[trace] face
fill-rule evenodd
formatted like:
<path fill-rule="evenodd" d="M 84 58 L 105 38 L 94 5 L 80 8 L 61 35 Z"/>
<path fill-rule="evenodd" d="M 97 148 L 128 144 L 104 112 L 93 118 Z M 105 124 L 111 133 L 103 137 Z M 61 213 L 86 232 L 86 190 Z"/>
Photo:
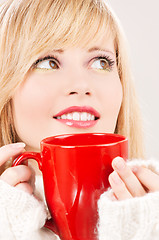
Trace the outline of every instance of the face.
<path fill-rule="evenodd" d="M 32 66 L 25 79 L 15 93 L 12 100 L 13 109 L 13 113 L 15 128 L 19 137 L 19 140 L 25 142 L 27 146 L 27 150 L 39 150 L 41 140 L 46 137 L 60 134 L 94 132 L 104 132 L 113 133 L 115 129 L 118 116 L 122 100 L 122 88 L 117 69 L 116 60 L 116 56 L 113 39 L 111 37 L 106 41 L 104 37 L 98 41 L 88 49 L 86 48 L 75 47 L 66 49 L 54 49 L 36 61 Z"/>

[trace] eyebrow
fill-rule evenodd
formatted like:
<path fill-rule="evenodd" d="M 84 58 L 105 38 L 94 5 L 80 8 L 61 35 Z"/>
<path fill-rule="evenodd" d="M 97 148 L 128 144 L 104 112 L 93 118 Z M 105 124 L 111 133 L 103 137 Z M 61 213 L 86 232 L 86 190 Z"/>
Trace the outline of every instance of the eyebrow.
<path fill-rule="evenodd" d="M 65 51 L 62 49 L 54 49 L 53 52 L 63 53 Z"/>
<path fill-rule="evenodd" d="M 93 47 L 89 49 L 88 48 L 88 52 L 99 51 L 108 52 L 112 54 L 115 54 L 113 52 L 107 49 L 103 49 L 99 47 Z"/>
<path fill-rule="evenodd" d="M 89 49 L 86 51 L 90 53 L 91 52 L 97 51 L 110 52 L 111 54 L 115 54 L 113 52 L 107 49 L 103 49 L 99 47 L 93 47 Z M 58 52 L 56 53 L 63 54 L 64 52 L 64 50 L 62 49 L 54 49 L 53 52 Z"/>

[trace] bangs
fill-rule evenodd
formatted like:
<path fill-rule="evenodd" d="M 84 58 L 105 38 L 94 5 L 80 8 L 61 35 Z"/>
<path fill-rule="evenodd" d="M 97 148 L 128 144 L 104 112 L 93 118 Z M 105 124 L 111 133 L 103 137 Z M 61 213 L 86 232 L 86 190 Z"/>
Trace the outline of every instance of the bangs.
<path fill-rule="evenodd" d="M 96 0 L 16 0 L 8 0 L 3 2 L 0 8 L 1 17 L 0 20 L 1 32 L 0 51 L 2 56 L 8 56 L 3 58 L 3 61 L 0 60 L 0 72 L 3 72 L 7 83 L 8 76 L 14 84 L 14 90 L 18 86 L 36 60 L 43 55 L 48 53 L 53 50 L 58 49 L 65 49 L 69 47 L 77 46 L 83 48 L 89 48 L 96 45 L 97 40 L 104 37 L 107 39 L 110 35 L 114 39 L 116 39 L 117 30 L 115 21 L 108 7 L 102 1 Z M 10 91 L 9 88 L 5 82 L 6 92 Z"/>
<path fill-rule="evenodd" d="M 103 34 L 106 38 L 111 35 L 114 39 L 115 37 L 114 23 L 111 15 L 105 5 L 101 4 L 101 3 L 89 0 L 85 1 L 81 0 L 81 1 L 70 0 L 66 1 L 62 0 L 54 1 L 36 1 L 38 4 L 32 8 L 35 10 L 27 17 L 28 19 L 24 26 L 25 27 L 24 31 L 25 39 L 27 39 L 27 50 L 24 54 L 26 60 L 27 55 L 29 61 L 30 56 L 39 57 L 40 54 L 44 54 L 54 49 L 58 49 L 60 48 L 64 49 L 69 47 L 78 46 L 83 48 L 88 47 L 96 43 L 97 39 L 103 37 Z M 32 61 L 36 61 L 33 58 Z"/>
<path fill-rule="evenodd" d="M 84 5 L 83 1 L 78 1 L 78 5 L 75 4 L 76 1 L 70 1 L 70 4 L 64 6 L 60 6 L 64 9 L 57 9 L 56 12 L 54 8 L 51 12 L 51 8 L 49 9 L 49 13 L 47 13 L 47 18 L 43 18 L 41 15 L 41 19 L 44 19 L 39 29 L 37 39 L 43 39 L 42 44 L 46 44 L 53 45 L 57 46 L 61 45 L 65 47 L 77 45 L 85 46 L 94 40 L 95 41 L 100 36 L 104 34 L 109 34 L 111 28 L 110 17 L 109 13 L 105 11 L 99 6 L 91 3 L 93 2 L 91 0 L 89 5 L 87 0 Z M 59 14 L 53 16 L 54 11 Z M 59 2 L 58 4 L 56 7 L 59 7 Z"/>

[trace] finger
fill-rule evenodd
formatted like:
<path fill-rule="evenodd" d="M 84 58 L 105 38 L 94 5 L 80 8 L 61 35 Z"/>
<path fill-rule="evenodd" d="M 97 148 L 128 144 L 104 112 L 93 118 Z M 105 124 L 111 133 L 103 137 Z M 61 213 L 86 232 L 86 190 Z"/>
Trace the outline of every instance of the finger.
<path fill-rule="evenodd" d="M 122 179 L 131 195 L 134 197 L 144 196 L 146 193 L 146 192 L 142 185 L 129 166 L 127 166 L 126 162 L 120 157 L 118 157 L 113 160 L 112 165 L 113 169 L 118 173 L 121 179 Z"/>
<path fill-rule="evenodd" d="M 150 191 L 152 192 L 157 191 L 159 191 L 159 175 L 157 175 L 157 174 L 153 172 L 149 169 L 145 167 L 134 166 L 136 167 L 132 167 L 132 170 L 141 183 Z"/>
<path fill-rule="evenodd" d="M 120 177 L 117 172 L 113 171 L 109 176 L 109 182 L 115 195 L 118 200 L 124 200 L 130 198 L 132 198 L 132 196 L 128 190 L 125 184 Z"/>
<path fill-rule="evenodd" d="M 117 197 L 113 191 L 110 196 L 111 200 L 113 201 L 117 201 L 118 200 Z"/>
<path fill-rule="evenodd" d="M 35 186 L 36 176 L 35 178 L 36 174 L 35 171 L 32 167 L 32 166 L 29 165 L 29 169 L 30 168 L 32 173 L 31 176 L 30 180 L 28 182 L 31 186 L 33 188 L 33 192 L 35 190 Z"/>
<path fill-rule="evenodd" d="M 33 193 L 33 189 L 29 183 L 25 182 L 21 183 L 20 183 L 15 186 L 17 188 L 32 195 Z"/>
<path fill-rule="evenodd" d="M 0 166 L 1 166 L 6 162 L 12 157 L 14 157 L 23 152 L 21 151 L 24 151 L 25 143 L 19 142 L 21 143 L 16 143 L 5 145 L 0 148 Z"/>
<path fill-rule="evenodd" d="M 29 180 L 31 177 L 32 172 L 30 168 L 24 165 L 19 165 L 19 166 L 7 168 L 2 174 L 0 178 L 2 180 L 6 182 L 12 186 L 14 186 L 21 182 L 29 181 Z"/>

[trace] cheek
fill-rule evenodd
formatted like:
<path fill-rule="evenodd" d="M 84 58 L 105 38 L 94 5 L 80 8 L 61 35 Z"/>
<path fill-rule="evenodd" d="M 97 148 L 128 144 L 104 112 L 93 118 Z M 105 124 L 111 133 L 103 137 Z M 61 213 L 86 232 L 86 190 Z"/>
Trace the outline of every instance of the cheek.
<path fill-rule="evenodd" d="M 47 79 L 42 76 L 36 77 L 38 76 L 31 76 L 26 79 L 26 80 L 19 88 L 16 92 L 13 98 L 14 107 L 15 111 L 15 115 L 22 115 L 29 119 L 34 120 L 34 117 L 38 117 L 42 118 L 46 114 L 44 113 L 48 113 L 51 106 L 53 102 L 53 99 L 55 94 L 53 89 L 51 85 L 47 86 L 46 81 Z"/>
<path fill-rule="evenodd" d="M 106 114 L 110 113 L 109 115 L 111 116 L 111 114 L 114 115 L 118 115 L 121 105 L 123 97 L 123 95 L 122 86 L 119 78 L 115 79 L 117 80 L 111 82 L 110 84 L 105 87 L 105 94 L 103 93 L 105 105 L 106 110 Z"/>
<path fill-rule="evenodd" d="M 122 86 L 120 82 L 118 82 L 118 84 L 114 86 L 113 90 L 110 97 L 111 103 L 111 108 L 113 112 L 114 110 L 114 114 L 117 114 L 117 116 L 120 109 L 123 97 L 123 93 Z"/>
<path fill-rule="evenodd" d="M 26 84 L 22 85 L 16 92 L 12 99 L 13 111 L 14 122 L 15 128 L 20 139 L 26 142 L 33 141 L 33 139 L 30 139 L 31 135 L 39 139 L 37 141 L 41 140 L 40 139 L 40 135 L 39 130 L 44 131 L 46 126 L 46 122 L 50 117 L 51 119 L 51 110 L 53 105 L 54 99 L 54 94 L 49 94 L 50 88 L 49 90 L 45 89 L 45 86 L 41 86 L 36 84 L 29 84 L 29 81 L 27 81 Z"/>
<path fill-rule="evenodd" d="M 34 120 L 34 117 L 37 116 L 41 116 L 42 118 L 42 114 L 40 113 L 47 111 L 48 101 L 49 101 L 48 97 L 46 93 L 37 91 L 38 90 L 32 91 L 33 90 L 27 91 L 23 90 L 21 94 L 20 90 L 13 99 L 15 117 L 20 117 L 29 119 Z"/>
<path fill-rule="evenodd" d="M 102 121 L 99 123 L 102 130 L 102 131 L 107 132 L 111 132 L 112 134 L 115 130 L 118 117 L 122 102 L 123 96 L 122 86 L 120 81 L 119 77 L 115 77 L 117 78 L 112 78 L 107 81 L 103 87 L 101 96 L 102 98 L 101 103 L 102 101 L 103 106 L 102 111 Z"/>

